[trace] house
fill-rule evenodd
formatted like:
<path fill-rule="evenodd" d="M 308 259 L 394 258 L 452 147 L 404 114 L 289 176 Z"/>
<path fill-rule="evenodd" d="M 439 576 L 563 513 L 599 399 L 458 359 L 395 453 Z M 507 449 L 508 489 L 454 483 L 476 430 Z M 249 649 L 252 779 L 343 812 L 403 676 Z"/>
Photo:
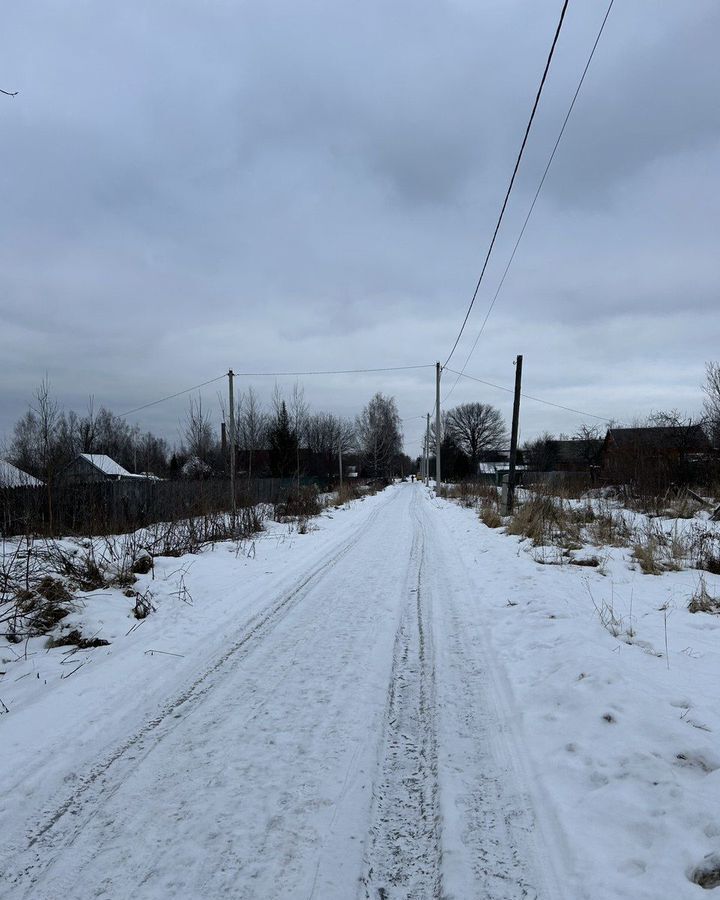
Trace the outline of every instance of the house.
<path fill-rule="evenodd" d="M 0 488 L 39 487 L 43 486 L 44 482 L 18 468 L 7 461 L 0 459 Z"/>
<path fill-rule="evenodd" d="M 137 480 L 144 477 L 129 472 L 108 456 L 103 454 L 90 454 L 84 453 L 78 455 L 60 474 L 59 479 L 66 483 L 90 483 Z"/>
<path fill-rule="evenodd" d="M 502 485 L 504 477 L 509 474 L 509 460 L 498 460 L 493 462 L 484 461 L 478 462 L 477 475 L 478 480 L 483 483 L 497 485 Z M 515 469 L 518 482 L 522 483 L 522 473 L 527 470 L 528 466 L 521 464 L 516 464 Z"/>
<path fill-rule="evenodd" d="M 589 472 L 600 467 L 604 441 L 600 439 L 575 439 L 571 440 L 553 440 L 548 442 L 548 451 L 552 459 L 552 470 L 557 471 L 578 473 Z"/>
<path fill-rule="evenodd" d="M 685 426 L 673 426 L 609 429 L 604 440 L 602 451 L 602 471 L 604 476 L 622 482 L 648 482 L 658 488 L 673 482 L 686 481 L 692 478 L 695 469 L 707 461 L 712 451 L 709 440 L 701 426 L 692 424 Z"/>

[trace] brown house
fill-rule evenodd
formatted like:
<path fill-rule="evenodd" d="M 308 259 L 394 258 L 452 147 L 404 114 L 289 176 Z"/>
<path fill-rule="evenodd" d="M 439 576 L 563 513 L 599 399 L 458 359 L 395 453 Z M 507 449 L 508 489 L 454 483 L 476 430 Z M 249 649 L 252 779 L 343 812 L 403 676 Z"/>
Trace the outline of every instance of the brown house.
<path fill-rule="evenodd" d="M 710 442 L 700 425 L 675 426 L 608 429 L 602 449 L 602 473 L 607 479 L 623 483 L 633 483 L 650 489 L 661 490 L 673 483 L 685 483 L 692 480 L 711 454 Z"/>
<path fill-rule="evenodd" d="M 604 442 L 599 439 L 576 439 L 572 440 L 554 440 L 549 443 L 549 450 L 552 455 L 552 468 L 556 471 L 579 473 L 586 473 L 599 470 Z"/>

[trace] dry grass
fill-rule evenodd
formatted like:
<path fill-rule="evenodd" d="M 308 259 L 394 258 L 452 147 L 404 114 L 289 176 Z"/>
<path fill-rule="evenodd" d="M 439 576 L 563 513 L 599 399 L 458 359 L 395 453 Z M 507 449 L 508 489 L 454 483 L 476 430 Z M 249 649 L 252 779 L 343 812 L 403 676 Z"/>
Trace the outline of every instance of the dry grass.
<path fill-rule="evenodd" d="M 485 482 L 463 481 L 456 484 L 444 486 L 439 495 L 445 498 L 457 500 L 463 507 L 472 508 L 489 505 L 497 507 L 498 501 L 498 492 L 496 487 Z"/>
<path fill-rule="evenodd" d="M 332 500 L 332 505 L 337 508 L 342 506 L 346 503 L 359 498 L 361 495 L 357 483 L 353 482 L 344 481 L 342 485 L 337 489 L 335 498 Z"/>
<path fill-rule="evenodd" d="M 262 529 L 264 510 L 257 506 L 240 509 L 234 518 L 224 513 L 212 513 L 205 516 L 154 525 L 129 534 L 82 541 L 34 540 L 29 537 L 0 552 L 0 631 L 11 643 L 51 631 L 77 605 L 70 591 L 88 592 L 110 586 L 130 587 L 137 579 L 137 574 L 148 574 L 152 569 L 154 556 L 177 556 L 198 552 L 205 545 L 218 541 L 245 538 Z M 137 597 L 135 615 L 141 617 L 154 609 L 147 595 L 130 590 L 130 596 Z"/>
<path fill-rule="evenodd" d="M 530 539 L 537 546 L 559 546 L 568 550 L 579 549 L 582 545 L 580 532 L 581 528 L 578 516 L 563 502 L 545 493 L 532 495 L 527 501 L 520 505 L 507 528 L 507 533 Z"/>
<path fill-rule="evenodd" d="M 593 543 L 599 546 L 605 545 L 617 547 L 627 546 L 631 535 L 631 531 L 622 512 L 607 508 L 599 512 L 596 512 L 592 520 L 587 523 L 586 530 L 589 537 Z"/>
<path fill-rule="evenodd" d="M 698 587 L 691 597 L 688 603 L 688 610 L 692 613 L 702 612 L 711 614 L 720 615 L 720 598 L 711 596 L 707 590 L 704 578 L 701 577 L 699 583 Z"/>
<path fill-rule="evenodd" d="M 695 567 L 709 572 L 720 576 L 720 533 L 704 528 L 697 528 L 693 533 L 690 553 Z"/>
<path fill-rule="evenodd" d="M 681 495 L 673 500 L 664 510 L 664 515 L 670 518 L 681 519 L 691 519 L 695 517 L 698 512 L 702 510 L 703 506 L 696 500 L 687 495 Z"/>
<path fill-rule="evenodd" d="M 479 515 L 481 520 L 487 527 L 495 529 L 501 527 L 503 523 L 503 521 L 497 510 L 490 506 L 483 506 L 480 511 Z"/>
<path fill-rule="evenodd" d="M 516 511 L 506 528 L 506 533 L 528 539 L 538 548 L 554 548 L 561 551 L 554 555 L 541 552 L 541 561 L 547 564 L 560 564 L 573 561 L 569 552 L 587 545 L 631 548 L 634 558 L 644 573 L 655 575 L 694 567 L 720 576 L 720 531 L 703 521 L 689 521 L 701 507 L 701 503 L 686 493 L 673 492 L 660 496 L 625 501 L 627 507 L 644 508 L 644 515 L 640 522 L 619 503 L 620 496 L 611 497 L 606 490 L 592 490 L 578 502 L 573 496 L 577 492 L 568 484 L 554 483 L 518 490 Z M 465 506 L 476 508 L 483 523 L 495 529 L 501 525 L 497 489 L 485 484 L 465 482 L 450 487 L 446 494 Z"/>
<path fill-rule="evenodd" d="M 656 541 L 652 538 L 648 538 L 642 543 L 636 543 L 633 547 L 633 555 L 644 574 L 659 575 L 665 570 L 660 557 L 660 549 Z"/>

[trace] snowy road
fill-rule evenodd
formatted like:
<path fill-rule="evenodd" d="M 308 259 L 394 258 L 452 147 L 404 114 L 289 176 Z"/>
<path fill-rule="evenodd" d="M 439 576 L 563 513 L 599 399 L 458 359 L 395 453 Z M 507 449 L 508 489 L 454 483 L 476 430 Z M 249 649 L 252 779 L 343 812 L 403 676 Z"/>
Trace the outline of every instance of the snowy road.
<path fill-rule="evenodd" d="M 23 775 L 35 785 L 16 806 L 4 808 L 0 893 L 3 898 L 270 898 L 442 898 L 504 900 L 561 898 L 551 870 L 517 760 L 518 749 L 497 710 L 501 700 L 484 641 L 482 617 L 472 597 L 476 589 L 451 538 L 422 486 L 399 485 L 364 503 L 349 527 L 337 528 L 320 555 L 310 553 L 245 606 L 227 626 L 221 641 L 197 633 L 198 646 L 215 648 L 201 665 L 173 686 L 160 682 L 152 714 L 139 710 L 136 727 L 102 746 L 102 754 L 78 765 L 72 745 L 50 747 L 54 761 L 46 777 Z"/>

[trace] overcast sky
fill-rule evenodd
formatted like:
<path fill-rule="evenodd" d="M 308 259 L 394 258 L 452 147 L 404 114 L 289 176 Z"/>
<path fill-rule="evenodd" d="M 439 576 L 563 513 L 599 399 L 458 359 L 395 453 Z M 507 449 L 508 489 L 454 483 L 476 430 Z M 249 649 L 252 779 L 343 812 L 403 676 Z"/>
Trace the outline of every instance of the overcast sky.
<path fill-rule="evenodd" d="M 432 0 L 279 0 L 160 0 L 111 4 L 77 0 L 29 0 L 4 6 L 0 36 L 0 88 L 21 92 L 14 99 L 0 95 L 0 439 L 11 431 L 45 372 L 61 405 L 83 411 L 89 397 L 119 413 L 228 371 L 261 372 L 430 364 L 445 359 L 454 341 L 482 264 L 559 15 L 561 0 Z M 720 358 L 718 227 L 720 223 L 720 4 L 713 0 L 678 4 L 617 0 L 535 212 L 467 373 L 512 387 L 514 355 L 523 353 L 526 393 L 624 422 L 662 408 L 699 412 L 705 361 Z M 604 14 L 605 0 L 572 0 L 501 235 L 467 330 L 451 365 L 462 367 L 505 266 Z M 396 396 L 411 454 L 434 399 L 434 371 L 429 369 L 401 373 L 303 378 L 311 406 L 354 415 L 376 390 Z M 573 433 L 584 418 L 527 400 L 522 406 L 522 439 L 542 431 Z M 188 398 L 181 398 L 130 417 L 174 441 Z M 477 399 L 495 404 L 510 418 L 511 395 L 463 379 L 448 404 Z M 274 378 L 254 378 L 253 385 L 268 398 Z M 205 401 L 216 406 L 217 384 L 204 389 Z"/>

